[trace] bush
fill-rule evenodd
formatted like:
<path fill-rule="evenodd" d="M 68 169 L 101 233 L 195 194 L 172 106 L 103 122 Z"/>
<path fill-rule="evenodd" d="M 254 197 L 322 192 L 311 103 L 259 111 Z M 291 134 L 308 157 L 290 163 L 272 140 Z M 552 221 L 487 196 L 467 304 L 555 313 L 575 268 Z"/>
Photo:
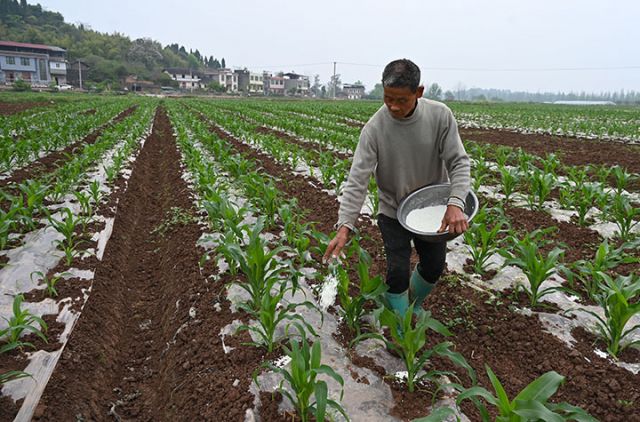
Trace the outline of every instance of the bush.
<path fill-rule="evenodd" d="M 19 91 L 21 92 L 26 91 L 31 91 L 31 85 L 23 80 L 22 79 L 18 79 L 13 85 L 14 92 L 15 91 Z"/>

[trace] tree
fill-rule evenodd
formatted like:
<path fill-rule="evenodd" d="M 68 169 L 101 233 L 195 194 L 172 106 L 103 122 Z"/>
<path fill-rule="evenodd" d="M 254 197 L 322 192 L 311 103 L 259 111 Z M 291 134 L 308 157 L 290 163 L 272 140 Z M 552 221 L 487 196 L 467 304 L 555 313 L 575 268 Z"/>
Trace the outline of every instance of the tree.
<path fill-rule="evenodd" d="M 442 96 L 442 88 L 436 83 L 434 83 L 429 86 L 427 92 L 423 95 L 426 97 L 433 100 L 440 100 Z"/>
<path fill-rule="evenodd" d="M 369 99 L 382 99 L 383 97 L 383 88 L 382 83 L 377 83 L 371 91 L 368 96 Z"/>
<path fill-rule="evenodd" d="M 224 58 L 222 58 L 221 61 L 221 66 L 222 68 L 226 68 L 226 63 Z"/>
<path fill-rule="evenodd" d="M 454 101 L 455 99 L 455 97 L 452 91 L 448 90 L 447 90 L 444 95 L 445 97 L 445 101 Z"/>
<path fill-rule="evenodd" d="M 338 96 L 342 89 L 342 83 L 340 78 L 340 74 L 336 74 L 331 76 L 330 82 L 328 83 L 327 90 L 330 96 L 334 98 Z"/>
<path fill-rule="evenodd" d="M 312 86 L 311 85 L 310 90 L 315 97 L 319 97 L 320 95 L 320 88 L 321 86 L 320 81 L 320 77 L 317 73 L 315 76 L 314 74 L 314 82 Z"/>
<path fill-rule="evenodd" d="M 226 91 L 225 87 L 221 85 L 218 81 L 212 81 L 207 85 L 208 90 L 217 93 L 223 93 Z"/>

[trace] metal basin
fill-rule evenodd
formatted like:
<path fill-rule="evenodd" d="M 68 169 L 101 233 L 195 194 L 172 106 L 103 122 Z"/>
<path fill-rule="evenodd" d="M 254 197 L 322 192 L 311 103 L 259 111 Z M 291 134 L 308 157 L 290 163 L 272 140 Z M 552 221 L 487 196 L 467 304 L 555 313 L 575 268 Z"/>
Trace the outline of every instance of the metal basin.
<path fill-rule="evenodd" d="M 451 240 L 459 235 L 451 233 L 447 231 L 441 233 L 433 232 L 426 232 L 418 231 L 410 227 L 406 224 L 406 220 L 409 213 L 413 210 L 427 207 L 447 204 L 451 188 L 450 184 L 439 184 L 437 185 L 432 185 L 421 188 L 411 193 L 401 201 L 397 209 L 397 219 L 404 228 L 416 235 L 419 239 L 430 242 L 439 242 Z M 471 190 L 466 198 L 464 213 L 467 215 L 469 223 L 477 213 L 479 206 L 478 198 Z"/>

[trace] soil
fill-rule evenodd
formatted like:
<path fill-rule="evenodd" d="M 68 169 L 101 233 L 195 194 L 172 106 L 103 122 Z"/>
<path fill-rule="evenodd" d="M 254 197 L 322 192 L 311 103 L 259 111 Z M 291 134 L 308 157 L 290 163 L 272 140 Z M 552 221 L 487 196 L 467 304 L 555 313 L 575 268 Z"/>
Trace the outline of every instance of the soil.
<path fill-rule="evenodd" d="M 54 103 L 52 102 L 0 102 L 0 115 L 10 115 L 14 114 L 37 107 L 44 107 L 49 106 Z"/>
<path fill-rule="evenodd" d="M 468 129 L 460 128 L 460 134 L 462 138 L 497 145 L 502 145 L 521 148 L 527 152 L 540 156 L 544 156 L 549 153 L 554 153 L 558 155 L 562 163 L 566 165 L 578 165 L 582 166 L 590 164 L 609 165 L 619 165 L 626 168 L 628 172 L 640 173 L 640 145 L 629 145 L 617 142 L 554 136 L 548 135 L 536 135 L 491 129 Z"/>

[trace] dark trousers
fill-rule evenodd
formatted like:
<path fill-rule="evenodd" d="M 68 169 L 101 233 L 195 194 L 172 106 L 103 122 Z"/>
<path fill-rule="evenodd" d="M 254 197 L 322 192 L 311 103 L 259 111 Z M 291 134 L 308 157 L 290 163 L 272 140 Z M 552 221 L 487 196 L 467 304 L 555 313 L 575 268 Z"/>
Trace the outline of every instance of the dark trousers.
<path fill-rule="evenodd" d="M 408 289 L 410 277 L 411 240 L 413 240 L 419 258 L 418 271 L 423 279 L 431 283 L 435 283 L 443 272 L 446 258 L 446 242 L 436 243 L 426 242 L 416 238 L 395 219 L 379 213 L 377 221 L 382 235 L 385 250 L 387 266 L 386 281 L 389 293 L 401 293 Z"/>

